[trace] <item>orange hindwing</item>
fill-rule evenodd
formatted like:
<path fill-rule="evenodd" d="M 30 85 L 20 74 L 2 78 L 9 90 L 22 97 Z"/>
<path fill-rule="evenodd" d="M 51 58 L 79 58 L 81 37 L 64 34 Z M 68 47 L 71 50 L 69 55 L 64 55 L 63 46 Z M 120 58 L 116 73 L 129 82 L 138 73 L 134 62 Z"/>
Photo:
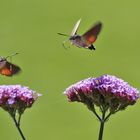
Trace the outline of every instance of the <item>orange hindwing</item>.
<path fill-rule="evenodd" d="M 0 69 L 0 74 L 7 76 L 11 76 L 18 73 L 21 69 L 17 66 L 7 61 L 4 67 Z"/>
<path fill-rule="evenodd" d="M 95 42 L 99 33 L 100 33 L 102 27 L 102 23 L 100 22 L 96 24 L 85 33 L 81 36 L 86 40 L 88 44 L 91 44 Z"/>

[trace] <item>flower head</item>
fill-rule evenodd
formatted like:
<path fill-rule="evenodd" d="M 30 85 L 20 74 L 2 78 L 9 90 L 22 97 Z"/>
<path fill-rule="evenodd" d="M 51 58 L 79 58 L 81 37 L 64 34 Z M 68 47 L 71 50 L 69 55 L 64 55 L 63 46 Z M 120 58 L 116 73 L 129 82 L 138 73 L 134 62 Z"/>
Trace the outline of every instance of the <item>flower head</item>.
<path fill-rule="evenodd" d="M 32 106 L 32 105 L 40 94 L 36 93 L 35 91 L 31 90 L 27 87 L 19 85 L 4 85 L 0 86 L 0 105 L 3 109 L 7 111 L 11 114 L 12 112 L 12 114 L 16 112 L 17 110 L 19 114 L 22 114 L 26 108 L 28 108 Z"/>
<path fill-rule="evenodd" d="M 65 90 L 65 93 L 68 98 L 68 100 L 72 102 L 75 101 L 81 102 L 85 104 L 90 108 L 94 105 L 101 107 L 105 107 L 110 110 L 110 112 L 114 113 L 119 110 L 121 110 L 125 108 L 129 105 L 130 105 L 134 104 L 139 97 L 139 91 L 131 86 L 126 82 L 125 82 L 121 79 L 118 78 L 114 76 L 108 75 L 103 75 L 103 76 L 96 78 L 89 78 L 81 81 L 77 83 L 72 85 Z"/>

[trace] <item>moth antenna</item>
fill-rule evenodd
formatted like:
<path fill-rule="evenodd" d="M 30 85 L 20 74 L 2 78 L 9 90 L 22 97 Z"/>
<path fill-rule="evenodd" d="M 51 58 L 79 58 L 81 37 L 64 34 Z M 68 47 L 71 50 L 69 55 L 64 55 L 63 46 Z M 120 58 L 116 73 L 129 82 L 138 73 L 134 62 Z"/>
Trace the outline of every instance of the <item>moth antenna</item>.
<path fill-rule="evenodd" d="M 10 57 L 10 58 L 20 53 L 14 53 L 6 57 L 6 59 Z"/>
<path fill-rule="evenodd" d="M 66 34 L 60 33 L 56 33 L 59 35 L 70 37 L 71 36 Z"/>
<path fill-rule="evenodd" d="M 67 50 L 69 48 L 71 47 L 65 45 L 67 41 L 68 43 L 69 40 L 70 39 L 66 40 L 62 42 L 62 46 Z M 60 33 L 56 33 L 59 35 L 70 37 L 71 36 L 66 34 Z"/>

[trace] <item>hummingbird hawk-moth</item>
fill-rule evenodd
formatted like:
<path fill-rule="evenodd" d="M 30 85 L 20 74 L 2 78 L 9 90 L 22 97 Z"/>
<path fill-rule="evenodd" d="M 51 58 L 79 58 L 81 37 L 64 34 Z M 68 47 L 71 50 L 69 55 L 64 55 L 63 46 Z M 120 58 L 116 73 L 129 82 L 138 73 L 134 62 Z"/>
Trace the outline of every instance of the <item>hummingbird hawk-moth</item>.
<path fill-rule="evenodd" d="M 95 50 L 95 46 L 94 48 L 93 44 L 96 40 L 98 36 L 98 35 L 100 32 L 102 27 L 102 23 L 100 22 L 97 23 L 93 26 L 87 31 L 82 35 L 78 35 L 77 33 L 81 20 L 80 18 L 75 25 L 72 31 L 70 36 L 65 34 L 59 33 L 58 34 L 60 35 L 69 36 L 69 41 L 70 41 L 72 45 L 74 45 L 80 48 L 83 47 L 81 48 L 86 48 L 91 50 Z"/>
<path fill-rule="evenodd" d="M 16 53 L 10 56 L 4 57 L 0 56 L 0 73 L 1 75 L 10 76 L 14 75 L 20 72 L 21 71 L 20 67 L 12 63 L 7 60 L 8 57 L 13 57 L 11 56 L 18 54 Z"/>

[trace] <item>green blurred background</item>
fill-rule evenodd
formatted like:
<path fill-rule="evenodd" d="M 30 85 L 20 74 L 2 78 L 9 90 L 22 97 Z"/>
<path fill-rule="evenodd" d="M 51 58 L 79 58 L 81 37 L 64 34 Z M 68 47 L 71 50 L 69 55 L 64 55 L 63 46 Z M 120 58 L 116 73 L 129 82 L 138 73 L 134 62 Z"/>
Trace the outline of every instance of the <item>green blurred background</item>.
<path fill-rule="evenodd" d="M 22 129 L 27 139 L 28 140 L 86 140 L 97 140 L 99 128 L 99 124 L 97 120 L 90 111 L 89 112 L 85 106 L 79 103 L 69 103 L 63 93 L 66 87 L 78 81 L 91 76 L 95 76 L 96 77 L 105 74 L 110 74 L 115 75 L 127 81 L 132 85 L 140 89 L 140 67 L 139 63 L 140 57 L 140 43 L 139 39 L 140 33 L 140 8 L 139 10 L 140 0 L 135 0 L 131 1 L 125 0 L 119 0 L 115 1 L 109 0 L 104 1 L 98 0 L 73 0 L 69 1 L 63 0 L 1 0 L 0 3 L 0 56 L 6 56 L 15 52 L 19 52 L 20 54 L 12 58 L 12 62 L 22 67 L 22 73 L 17 76 L 10 78 L 4 76 L 0 76 L 0 84 L 20 84 L 28 86 L 38 92 L 43 94 L 33 106 L 32 108 L 26 111 L 22 118 Z M 140 125 L 140 104 L 139 101 L 136 105 L 129 107 L 124 111 L 118 113 L 110 118 L 105 127 L 104 140 L 133 140 L 131 139 L 139 140 Z M 94 45 L 96 46 L 96 51 L 94 52 L 84 49 L 80 49 L 73 46 L 70 49 L 66 50 L 62 47 L 62 41 L 67 39 L 65 37 L 57 35 L 57 32 L 70 33 L 74 25 L 79 18 L 83 18 L 78 32 L 81 34 L 86 31 L 91 25 L 97 21 L 103 21 L 103 29 L 98 39 Z M 0 139 L 5 140 L 20 140 L 20 137 L 11 119 L 6 112 L 0 109 Z"/>

